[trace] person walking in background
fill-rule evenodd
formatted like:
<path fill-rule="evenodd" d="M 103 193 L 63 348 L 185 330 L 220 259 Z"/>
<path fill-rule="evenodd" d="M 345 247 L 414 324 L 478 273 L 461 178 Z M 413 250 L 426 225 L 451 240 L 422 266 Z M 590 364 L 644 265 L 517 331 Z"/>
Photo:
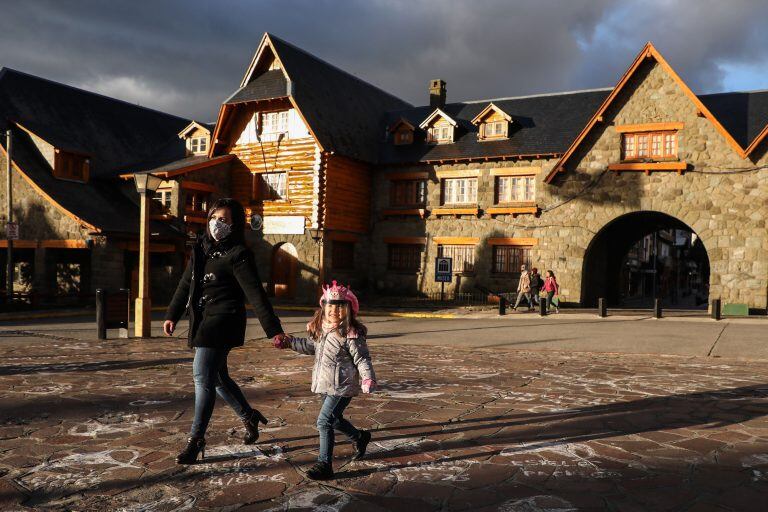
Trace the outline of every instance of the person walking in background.
<path fill-rule="evenodd" d="M 531 298 L 534 304 L 538 305 L 540 301 L 539 295 L 543 285 L 543 281 L 535 266 L 531 271 L 530 280 L 531 294 Z"/>
<path fill-rule="evenodd" d="M 559 285 L 554 274 L 553 270 L 547 270 L 543 288 L 546 293 L 547 306 L 547 310 L 550 311 L 553 305 L 554 297 L 559 294 Z M 559 301 L 557 301 L 554 306 L 555 308 L 555 312 L 559 314 Z"/>
<path fill-rule="evenodd" d="M 529 311 L 533 310 L 533 305 L 531 297 L 531 278 L 526 266 L 527 265 L 521 265 L 521 273 L 517 289 L 518 295 L 513 309 L 516 310 L 523 298 L 526 298 L 528 302 Z"/>
<path fill-rule="evenodd" d="M 332 465 L 334 445 L 334 429 L 344 434 L 354 443 L 355 453 L 353 460 L 359 460 L 365 455 L 367 446 L 371 439 L 370 432 L 358 429 L 343 416 L 344 411 L 354 397 L 361 392 L 370 393 L 375 389 L 376 379 L 366 339 L 367 329 L 357 318 L 359 310 L 358 300 L 351 290 L 333 281 L 332 286 L 325 286 L 319 308 L 307 326 L 309 338 L 288 338 L 274 341 L 277 348 L 290 348 L 299 353 L 315 356 L 311 390 L 322 397 L 322 405 L 317 420 L 320 442 L 320 448 L 317 463 L 305 473 L 311 480 L 328 480 L 334 477 Z"/>
<path fill-rule="evenodd" d="M 184 311 L 188 311 L 190 318 L 188 345 L 195 350 L 193 373 L 195 392 L 194 418 L 187 446 L 176 458 L 178 464 L 193 464 L 201 452 L 204 458 L 205 435 L 214 407 L 217 393 L 241 418 L 246 430 L 243 443 L 252 445 L 259 437 L 258 424 L 267 424 L 267 419 L 257 410 L 251 408 L 238 385 L 228 375 L 227 358 L 231 349 L 244 344 L 246 325 L 245 299 L 250 302 L 261 325 L 268 337 L 280 342 L 286 336 L 263 288 L 252 253 L 244 244 L 245 213 L 241 204 L 232 199 L 218 199 L 208 211 L 205 235 L 193 247 L 191 258 L 168 307 L 163 328 L 165 334 L 171 336 Z"/>

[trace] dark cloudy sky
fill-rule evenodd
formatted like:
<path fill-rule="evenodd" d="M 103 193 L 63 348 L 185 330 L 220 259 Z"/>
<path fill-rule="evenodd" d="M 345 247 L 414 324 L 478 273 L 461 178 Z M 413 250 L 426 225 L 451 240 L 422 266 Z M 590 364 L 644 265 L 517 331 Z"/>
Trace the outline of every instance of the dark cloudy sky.
<path fill-rule="evenodd" d="M 300 0 L 175 0 L 0 0 L 0 66 L 5 66 L 188 117 L 213 121 L 220 102 L 236 89 L 263 32 L 268 31 L 411 102 L 422 105 L 426 100 L 428 79 L 441 77 L 447 81 L 449 101 L 477 99 L 610 86 L 614 85 L 644 43 L 651 39 L 670 63 L 697 93 L 768 88 L 767 0 L 360 0 L 356 1 Z"/>

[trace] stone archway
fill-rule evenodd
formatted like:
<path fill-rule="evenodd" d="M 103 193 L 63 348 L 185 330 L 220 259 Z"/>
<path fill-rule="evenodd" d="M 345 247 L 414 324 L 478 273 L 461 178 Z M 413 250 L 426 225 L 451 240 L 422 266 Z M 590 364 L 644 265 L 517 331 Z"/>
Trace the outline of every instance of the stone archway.
<path fill-rule="evenodd" d="M 288 242 L 282 242 L 274 247 L 271 260 L 271 276 L 270 283 L 275 297 L 280 298 L 294 298 L 296 291 L 296 281 L 298 266 L 298 253 L 294 245 Z"/>
<path fill-rule="evenodd" d="M 581 306 L 586 307 L 595 307 L 600 297 L 605 298 L 609 306 L 650 308 L 654 297 L 660 297 L 665 307 L 696 308 L 706 309 L 708 300 L 710 266 L 708 254 L 700 237 L 684 222 L 670 215 L 656 211 L 640 211 L 625 214 L 614 219 L 603 227 L 594 237 L 586 250 L 583 264 L 581 288 Z"/>

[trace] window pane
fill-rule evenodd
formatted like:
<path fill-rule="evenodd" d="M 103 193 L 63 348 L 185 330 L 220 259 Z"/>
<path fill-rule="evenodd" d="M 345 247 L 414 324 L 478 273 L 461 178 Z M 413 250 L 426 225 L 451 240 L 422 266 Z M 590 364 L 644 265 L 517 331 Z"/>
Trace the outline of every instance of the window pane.
<path fill-rule="evenodd" d="M 449 257 L 453 259 L 453 272 L 469 272 L 474 271 L 475 258 L 474 257 L 474 250 L 475 246 L 471 245 L 438 245 L 438 257 Z"/>
<path fill-rule="evenodd" d="M 675 156 L 676 134 L 665 134 L 664 139 L 664 156 Z"/>
<path fill-rule="evenodd" d="M 493 253 L 493 273 L 519 273 L 520 267 L 524 264 L 530 267 L 530 247 L 506 246 L 494 246 Z"/>
<path fill-rule="evenodd" d="M 651 152 L 652 156 L 662 156 L 662 138 L 661 134 L 651 134 Z"/>
<path fill-rule="evenodd" d="M 642 134 L 637 136 L 637 157 L 647 157 L 649 154 L 649 138 L 647 134 Z"/>

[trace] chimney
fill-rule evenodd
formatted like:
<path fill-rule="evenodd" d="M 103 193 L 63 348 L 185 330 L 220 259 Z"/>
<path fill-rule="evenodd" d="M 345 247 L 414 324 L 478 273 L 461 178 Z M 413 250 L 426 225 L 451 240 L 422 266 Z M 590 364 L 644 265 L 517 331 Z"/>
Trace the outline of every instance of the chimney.
<path fill-rule="evenodd" d="M 435 79 L 430 81 L 429 93 L 430 103 L 431 108 L 444 108 L 446 101 L 446 82 L 441 79 Z"/>

